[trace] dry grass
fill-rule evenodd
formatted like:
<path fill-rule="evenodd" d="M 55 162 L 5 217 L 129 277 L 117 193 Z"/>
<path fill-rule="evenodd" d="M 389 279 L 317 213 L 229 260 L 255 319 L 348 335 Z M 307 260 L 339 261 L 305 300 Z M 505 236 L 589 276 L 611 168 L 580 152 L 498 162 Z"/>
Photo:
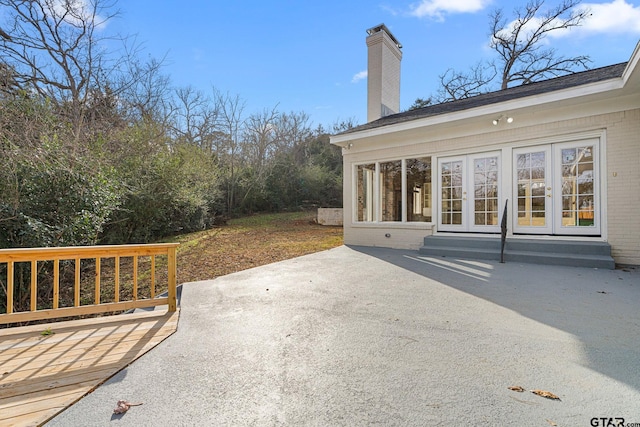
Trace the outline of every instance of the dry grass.
<path fill-rule="evenodd" d="M 342 245 L 343 241 L 342 227 L 321 226 L 315 223 L 315 212 L 258 215 L 230 221 L 228 225 L 213 229 L 181 236 L 172 240 L 181 243 L 177 253 L 178 283 L 183 283 L 211 279 L 231 273 L 328 249 Z"/>
<path fill-rule="evenodd" d="M 171 241 L 180 243 L 177 254 L 178 284 L 211 279 L 231 273 L 336 247 L 343 244 L 342 227 L 321 226 L 315 223 L 315 212 L 301 212 L 297 213 L 266 214 L 233 220 L 227 225 L 209 230 L 177 236 Z M 101 303 L 115 302 L 115 258 L 101 258 Z M 121 257 L 120 262 L 119 300 L 124 301 L 133 299 L 133 257 Z M 82 268 L 81 289 L 81 305 L 94 303 L 95 262 L 86 261 Z M 60 307 L 69 307 L 73 305 L 73 265 L 63 263 L 60 290 Z M 140 257 L 138 263 L 138 298 L 149 298 L 151 285 L 150 274 L 150 257 Z M 157 296 L 167 290 L 166 256 L 157 256 L 156 261 L 156 280 L 155 291 Z M 39 289 L 43 294 L 38 303 L 39 309 L 52 309 L 53 279 L 49 277 L 38 283 Z M 22 302 L 23 308 L 16 311 L 28 310 L 29 296 L 28 292 Z M 47 320 L 33 323 L 51 322 Z"/>

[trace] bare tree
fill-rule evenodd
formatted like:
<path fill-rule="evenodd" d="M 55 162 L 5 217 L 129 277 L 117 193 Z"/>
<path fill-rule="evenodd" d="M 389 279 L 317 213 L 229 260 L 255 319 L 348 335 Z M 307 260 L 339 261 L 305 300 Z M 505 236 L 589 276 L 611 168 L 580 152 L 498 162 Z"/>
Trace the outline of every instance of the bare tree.
<path fill-rule="evenodd" d="M 188 143 L 199 147 L 209 152 L 213 151 L 214 140 L 216 129 L 218 116 L 218 112 L 212 100 L 201 91 L 189 86 L 188 87 L 180 88 L 175 91 L 175 96 L 172 108 L 173 114 L 173 122 L 172 131 L 176 141 Z"/>
<path fill-rule="evenodd" d="M 276 137 L 279 150 L 286 150 L 295 149 L 309 139 L 312 134 L 309 115 L 304 112 L 292 112 L 280 114 L 276 129 L 277 136 Z"/>
<path fill-rule="evenodd" d="M 226 197 L 227 213 L 230 213 L 235 206 L 236 198 L 236 189 L 238 182 L 238 178 L 237 173 L 239 166 L 241 154 L 241 139 L 246 121 L 244 114 L 245 102 L 238 95 L 232 96 L 228 93 L 224 94 L 214 89 L 214 108 L 217 113 L 217 137 L 215 141 L 216 151 L 221 164 L 227 171 L 227 177 L 226 181 L 227 185 Z"/>
<path fill-rule="evenodd" d="M 484 92 L 484 88 L 496 77 L 497 73 L 493 64 L 487 64 L 479 63 L 472 67 L 468 73 L 454 71 L 453 69 L 449 69 L 443 74 L 439 76 L 441 84 L 437 97 L 437 102 L 444 102 L 466 98 L 478 95 Z"/>
<path fill-rule="evenodd" d="M 164 60 L 160 60 L 152 58 L 147 61 L 140 61 L 133 54 L 127 57 L 133 59 L 126 62 L 125 81 L 121 81 L 118 86 L 121 90 L 122 99 L 126 101 L 131 121 L 155 122 L 162 123 L 165 127 L 169 126 L 168 122 L 173 112 L 170 100 L 172 96 L 171 82 L 169 76 L 162 72 Z"/>
<path fill-rule="evenodd" d="M 260 113 L 252 114 L 247 120 L 244 131 L 243 146 L 243 151 L 244 157 L 251 165 L 258 177 L 262 176 L 266 163 L 277 147 L 277 127 L 280 115 L 276 107 L 269 109 L 265 109 Z"/>
<path fill-rule="evenodd" d="M 582 0 L 564 0 L 554 8 L 544 9 L 545 0 L 530 0 L 525 6 L 514 9 L 514 19 L 508 21 L 502 9 L 495 10 L 490 16 L 490 46 L 498 55 L 496 60 L 478 64 L 471 68 L 469 72 L 459 72 L 451 69 L 439 76 L 441 87 L 435 99 L 439 102 L 446 102 L 470 97 L 493 90 L 496 86 L 502 89 L 518 84 L 525 84 L 574 72 L 578 69 L 587 69 L 590 58 L 586 56 L 562 57 L 546 40 L 548 36 L 580 26 L 589 15 L 588 9 L 577 7 Z M 419 108 L 420 104 L 411 107 Z"/>
<path fill-rule="evenodd" d="M 0 5 L 4 18 L 0 35 L 0 58 L 15 71 L 15 80 L 22 87 L 50 100 L 65 115 L 72 126 L 77 141 L 85 124 L 87 104 L 92 96 L 110 86 L 112 93 L 116 90 L 110 78 L 115 74 L 122 75 L 119 71 L 123 65 L 123 58 L 117 57 L 107 50 L 103 42 L 110 38 L 103 31 L 108 22 L 119 14 L 115 7 L 115 0 L 0 0 Z"/>
<path fill-rule="evenodd" d="M 590 60 L 588 56 L 579 56 L 567 58 L 558 55 L 556 49 L 547 45 L 544 40 L 550 33 L 566 30 L 579 26 L 589 15 L 589 10 L 576 8 L 581 0 L 564 0 L 554 8 L 545 11 L 541 10 L 544 4 L 544 0 L 530 0 L 524 8 L 519 8 L 515 10 L 516 19 L 508 24 L 501 10 L 496 10 L 491 16 L 491 30 L 492 34 L 491 47 L 499 54 L 499 66 L 501 82 L 501 89 L 506 89 L 511 83 L 520 83 L 525 84 L 551 77 L 570 73 L 580 67 L 587 70 Z"/>

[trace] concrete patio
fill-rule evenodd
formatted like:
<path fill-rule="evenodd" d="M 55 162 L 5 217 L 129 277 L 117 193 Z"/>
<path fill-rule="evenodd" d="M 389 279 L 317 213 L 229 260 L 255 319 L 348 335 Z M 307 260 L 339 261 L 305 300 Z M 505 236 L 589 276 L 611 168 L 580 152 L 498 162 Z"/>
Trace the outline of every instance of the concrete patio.
<path fill-rule="evenodd" d="M 592 418 L 625 418 L 626 423 L 640 423 L 640 309 L 640 271 L 633 268 L 610 270 L 462 260 L 424 256 L 412 251 L 346 246 L 237 273 L 214 280 L 183 284 L 178 332 L 51 421 L 50 426 L 257 425 L 261 426 L 452 425 L 589 426 Z M 144 403 L 121 415 L 113 415 L 113 408 L 119 399 Z M 561 400 L 549 400 L 528 392 L 536 388 L 556 394 Z M 529 390 L 521 394 L 507 388 L 517 385 Z"/>

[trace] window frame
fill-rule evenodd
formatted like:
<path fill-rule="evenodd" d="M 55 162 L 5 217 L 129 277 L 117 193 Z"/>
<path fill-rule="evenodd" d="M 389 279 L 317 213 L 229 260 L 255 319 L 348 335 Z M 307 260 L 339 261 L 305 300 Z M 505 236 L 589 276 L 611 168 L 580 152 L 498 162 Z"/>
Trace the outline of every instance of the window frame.
<path fill-rule="evenodd" d="M 416 225 L 433 224 L 435 211 L 433 213 L 434 202 L 433 198 L 434 172 L 433 164 L 434 156 L 430 155 L 416 155 L 407 157 L 370 161 L 363 161 L 352 164 L 352 223 L 355 225 L 365 225 L 378 224 L 387 226 L 391 226 L 399 224 L 411 224 Z M 422 198 L 429 197 L 429 206 L 432 210 L 431 221 L 408 221 L 409 215 L 408 211 L 409 207 L 407 191 L 407 160 L 421 160 L 423 159 L 429 159 L 430 168 L 429 177 L 429 189 L 424 191 Z M 401 220 L 397 221 L 391 220 L 383 220 L 382 192 L 384 191 L 381 176 L 381 164 L 401 161 Z M 373 220 L 369 221 L 359 220 L 359 206 L 358 199 L 359 195 L 358 191 L 359 187 L 359 168 L 362 166 L 369 166 L 375 165 L 374 169 L 373 184 Z"/>

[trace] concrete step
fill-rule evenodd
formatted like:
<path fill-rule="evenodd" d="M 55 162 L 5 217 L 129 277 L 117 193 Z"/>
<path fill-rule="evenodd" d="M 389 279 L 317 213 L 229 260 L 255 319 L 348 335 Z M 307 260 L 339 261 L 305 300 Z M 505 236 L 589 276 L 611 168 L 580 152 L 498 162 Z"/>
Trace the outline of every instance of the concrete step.
<path fill-rule="evenodd" d="M 611 256 L 597 255 L 571 254 L 567 253 L 539 252 L 531 252 L 505 251 L 505 262 L 518 262 L 534 264 L 549 265 L 556 265 L 593 268 L 610 269 L 615 269 L 615 262 Z"/>
<path fill-rule="evenodd" d="M 455 258 L 470 258 L 490 260 L 500 260 L 500 249 L 465 248 L 457 246 L 451 247 L 446 246 L 430 247 L 424 246 L 419 249 L 419 253 L 423 255 L 434 256 L 443 256 Z"/>
<path fill-rule="evenodd" d="M 611 248 L 608 243 L 595 241 L 561 240 L 507 238 L 505 246 L 505 261 L 550 265 L 558 265 L 610 269 L 615 269 L 615 263 L 611 255 Z M 438 235 L 425 237 L 423 246 L 419 250 L 420 254 L 431 256 L 442 256 L 456 258 L 463 258 L 493 260 L 500 260 L 500 252 L 501 242 L 499 236 L 459 236 Z"/>
<path fill-rule="evenodd" d="M 424 247 L 436 247 L 459 248 L 493 249 L 500 250 L 501 242 L 499 234 L 495 237 L 475 236 L 433 235 L 425 237 L 424 242 Z"/>
<path fill-rule="evenodd" d="M 611 256 L 611 247 L 607 242 L 591 241 L 572 241 L 554 240 L 522 239 L 511 239 L 507 238 L 505 249 L 510 251 L 519 252 L 545 252 L 590 255 Z"/>

